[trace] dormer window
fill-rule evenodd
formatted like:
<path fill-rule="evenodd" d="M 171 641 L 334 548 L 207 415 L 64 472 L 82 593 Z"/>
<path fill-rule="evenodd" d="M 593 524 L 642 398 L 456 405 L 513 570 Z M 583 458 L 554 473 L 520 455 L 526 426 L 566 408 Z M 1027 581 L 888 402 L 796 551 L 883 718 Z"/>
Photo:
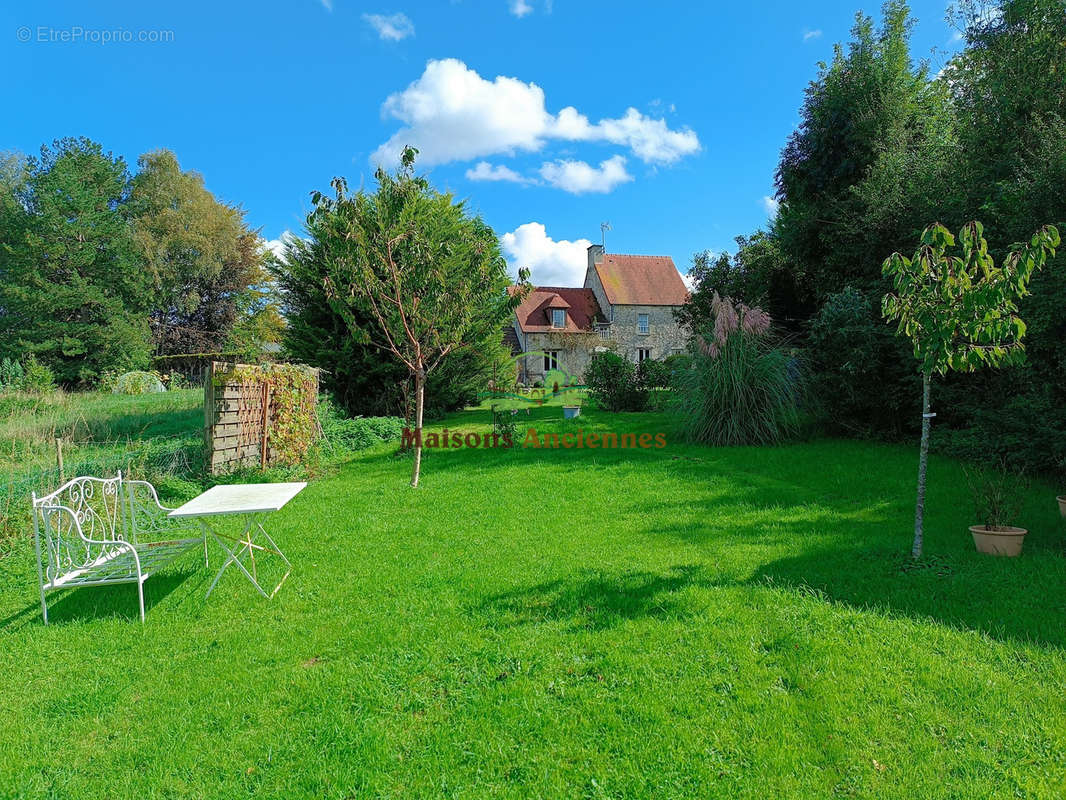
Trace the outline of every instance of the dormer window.
<path fill-rule="evenodd" d="M 566 324 L 566 313 L 565 309 L 551 309 L 552 328 L 565 328 Z"/>

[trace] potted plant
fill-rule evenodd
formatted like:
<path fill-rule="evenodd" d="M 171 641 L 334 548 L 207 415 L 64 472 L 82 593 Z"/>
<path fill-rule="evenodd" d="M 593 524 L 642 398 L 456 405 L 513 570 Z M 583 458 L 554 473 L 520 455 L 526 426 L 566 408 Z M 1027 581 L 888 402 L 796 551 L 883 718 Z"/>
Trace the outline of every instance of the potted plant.
<path fill-rule="evenodd" d="M 1028 483 L 1022 474 L 1002 469 L 995 470 L 983 469 L 967 469 L 966 474 L 972 496 L 977 517 L 981 522 L 969 528 L 978 552 L 994 555 L 1013 557 L 1020 555 L 1028 530 L 1009 524 L 1015 521 L 1021 509 Z"/>
<path fill-rule="evenodd" d="M 581 406 L 580 401 L 572 401 L 563 405 L 564 419 L 572 419 L 580 416 Z"/>

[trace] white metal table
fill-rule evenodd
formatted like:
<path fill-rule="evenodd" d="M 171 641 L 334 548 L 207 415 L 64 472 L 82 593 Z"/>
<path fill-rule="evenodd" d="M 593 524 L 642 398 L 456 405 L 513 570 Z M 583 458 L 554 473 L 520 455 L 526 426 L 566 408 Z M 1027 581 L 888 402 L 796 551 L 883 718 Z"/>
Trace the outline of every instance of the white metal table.
<path fill-rule="evenodd" d="M 262 515 L 278 511 L 307 486 L 304 482 L 231 485 L 216 485 L 168 514 L 170 518 L 198 518 L 203 532 L 206 557 L 207 538 L 209 534 L 227 553 L 227 557 L 205 595 L 209 597 L 222 575 L 231 564 L 235 564 L 262 595 L 268 599 L 274 596 L 291 572 L 291 564 L 260 522 Z M 278 556 L 286 566 L 285 574 L 269 594 L 259 583 L 256 562 L 256 552 Z M 245 526 L 239 538 L 220 532 L 210 522 L 211 518 L 221 516 L 245 516 Z M 246 555 L 250 570 L 242 559 Z"/>

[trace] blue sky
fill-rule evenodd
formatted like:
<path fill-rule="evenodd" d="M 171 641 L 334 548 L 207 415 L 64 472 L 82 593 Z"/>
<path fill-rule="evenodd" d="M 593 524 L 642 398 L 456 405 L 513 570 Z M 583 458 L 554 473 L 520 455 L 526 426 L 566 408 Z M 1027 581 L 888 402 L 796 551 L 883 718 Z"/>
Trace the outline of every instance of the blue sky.
<path fill-rule="evenodd" d="M 879 4 L 852 0 L 816 0 L 810 3 L 730 3 L 573 0 L 289 0 L 285 2 L 41 2 L 0 9 L 7 110 L 0 124 L 0 148 L 35 153 L 42 143 L 66 135 L 87 135 L 134 164 L 139 153 L 164 146 L 175 151 L 184 168 L 198 170 L 219 199 L 242 205 L 267 240 L 301 230 L 312 189 L 327 190 L 332 176 L 344 175 L 352 186 L 371 183 L 374 163 L 408 141 L 423 150 L 422 164 L 436 185 L 464 198 L 495 228 L 512 263 L 533 266 L 535 283 L 579 282 L 586 240 L 599 241 L 601 221 L 609 220 L 608 251 L 671 255 L 683 273 L 696 250 L 731 250 L 734 237 L 765 225 L 778 153 L 797 122 L 804 89 L 836 42 L 846 40 L 856 10 L 877 15 Z M 935 72 L 958 45 L 939 1 L 915 3 L 914 56 L 931 58 Z"/>

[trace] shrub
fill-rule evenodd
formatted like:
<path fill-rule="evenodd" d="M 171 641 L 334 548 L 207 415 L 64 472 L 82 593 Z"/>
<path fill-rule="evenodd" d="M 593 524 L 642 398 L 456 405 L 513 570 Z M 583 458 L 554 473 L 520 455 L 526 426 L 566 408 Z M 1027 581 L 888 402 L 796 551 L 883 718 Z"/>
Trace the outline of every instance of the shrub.
<path fill-rule="evenodd" d="M 612 352 L 595 353 L 586 372 L 586 383 L 590 395 L 596 402 L 598 408 L 609 411 L 642 411 L 646 409 L 648 401 L 648 388 L 643 382 L 644 371 L 639 369 L 631 362 Z"/>
<path fill-rule="evenodd" d="M 400 439 L 405 422 L 400 417 L 364 417 L 348 418 L 334 401 L 327 394 L 319 398 L 318 410 L 319 420 L 322 431 L 322 449 L 331 456 L 339 456 L 364 449 L 378 443 Z"/>
<path fill-rule="evenodd" d="M 0 364 L 0 391 L 14 391 L 19 389 L 22 380 L 24 376 L 24 371 L 22 366 L 18 361 L 5 357 Z"/>
<path fill-rule="evenodd" d="M 23 374 L 16 387 L 21 391 L 29 393 L 41 394 L 50 392 L 55 389 L 55 375 L 51 369 L 37 360 L 34 355 L 29 355 L 23 367 Z"/>
<path fill-rule="evenodd" d="M 797 359 L 777 343 L 769 333 L 769 317 L 758 309 L 749 309 L 724 298 L 719 301 L 715 324 L 705 335 L 696 338 L 690 366 L 677 374 L 675 407 L 681 417 L 682 430 L 689 440 L 714 445 L 772 444 L 796 434 L 801 424 L 802 377 Z"/>
<path fill-rule="evenodd" d="M 831 431 L 864 434 L 880 433 L 897 436 L 914 427 L 920 411 L 915 398 L 920 395 L 920 378 L 911 366 L 909 349 L 876 314 L 874 300 L 852 287 L 848 287 L 840 292 L 830 295 L 810 323 L 808 337 L 812 392 L 824 413 L 824 422 Z"/>
<path fill-rule="evenodd" d="M 637 369 L 639 382 L 648 389 L 658 389 L 670 387 L 671 367 L 666 361 L 647 359 L 639 363 Z"/>
<path fill-rule="evenodd" d="M 115 381 L 112 393 L 116 394 L 139 395 L 165 392 L 166 390 L 159 376 L 155 372 L 131 371 L 118 376 Z"/>

